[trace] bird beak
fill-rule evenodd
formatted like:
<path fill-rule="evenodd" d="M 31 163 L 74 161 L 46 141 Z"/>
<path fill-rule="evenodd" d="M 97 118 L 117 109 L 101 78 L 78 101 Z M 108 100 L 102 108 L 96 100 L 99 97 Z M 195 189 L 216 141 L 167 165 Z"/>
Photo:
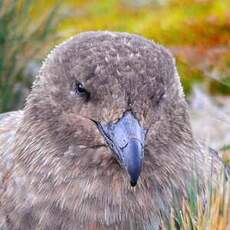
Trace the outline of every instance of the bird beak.
<path fill-rule="evenodd" d="M 130 178 L 131 187 L 136 185 L 141 172 L 144 155 L 144 141 L 146 133 L 146 130 L 141 127 L 138 121 L 131 112 L 126 112 L 119 121 L 115 123 L 103 124 L 97 124 L 99 129 L 106 141 L 113 154 L 114 154 L 120 164 L 127 172 Z"/>

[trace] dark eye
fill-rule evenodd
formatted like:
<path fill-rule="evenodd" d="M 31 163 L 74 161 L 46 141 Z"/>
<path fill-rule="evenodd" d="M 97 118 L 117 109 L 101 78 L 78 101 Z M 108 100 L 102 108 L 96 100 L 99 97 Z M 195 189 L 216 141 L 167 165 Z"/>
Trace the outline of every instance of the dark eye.
<path fill-rule="evenodd" d="M 86 97 L 84 98 L 89 99 L 90 93 L 86 90 L 82 84 L 83 83 L 77 82 L 75 84 L 75 93 L 80 96 L 82 97 Z"/>

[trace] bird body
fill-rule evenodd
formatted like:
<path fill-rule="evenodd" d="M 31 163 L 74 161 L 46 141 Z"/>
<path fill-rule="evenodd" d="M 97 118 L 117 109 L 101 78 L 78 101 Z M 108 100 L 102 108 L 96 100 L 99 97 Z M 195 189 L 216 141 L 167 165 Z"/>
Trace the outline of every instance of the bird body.
<path fill-rule="evenodd" d="M 218 174 L 223 165 L 218 156 L 202 149 L 194 138 L 191 130 L 186 103 L 173 58 L 166 49 L 139 36 L 125 33 L 107 32 L 87 32 L 74 37 L 53 50 L 44 63 L 36 79 L 23 111 L 6 113 L 0 116 L 0 184 L 1 192 L 0 203 L 0 229 L 18 229 L 22 230 L 33 229 L 93 229 L 158 229 L 161 224 L 161 216 L 169 216 L 174 192 L 181 199 L 186 197 L 186 187 L 195 175 L 199 178 L 199 189 L 203 190 L 205 179 L 212 174 Z"/>

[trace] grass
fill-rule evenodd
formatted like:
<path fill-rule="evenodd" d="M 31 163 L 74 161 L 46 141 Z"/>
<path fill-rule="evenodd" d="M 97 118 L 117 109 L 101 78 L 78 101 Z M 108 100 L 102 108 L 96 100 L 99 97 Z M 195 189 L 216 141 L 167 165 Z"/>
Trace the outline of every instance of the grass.
<path fill-rule="evenodd" d="M 200 195 L 200 194 L 197 190 L 197 186 L 193 183 L 188 187 L 187 194 L 187 199 L 183 200 L 181 208 L 178 208 L 177 201 L 173 206 L 171 212 L 171 216 L 168 224 L 163 222 L 163 229 L 168 229 L 173 230 L 177 229 L 190 230 L 225 230 L 230 229 L 230 184 L 229 177 L 227 181 L 226 173 L 223 173 L 216 184 L 211 184 L 207 182 L 205 190 L 206 197 L 204 199 L 204 195 Z"/>
<path fill-rule="evenodd" d="M 43 12 L 42 16 L 37 18 L 32 21 L 31 18 L 32 17 L 31 12 L 36 5 L 36 1 L 30 0 L 0 0 L 0 112 L 3 112 L 18 108 L 23 94 L 30 86 L 33 79 L 24 77 L 24 69 L 30 60 L 41 57 L 44 52 L 46 52 L 51 40 L 55 43 L 57 36 L 57 34 L 54 29 L 60 20 L 58 13 L 58 6 L 55 6 L 48 10 Z"/>
<path fill-rule="evenodd" d="M 230 168 L 230 145 L 226 145 L 220 149 L 221 153 L 222 153 L 223 159 L 226 165 L 228 165 Z"/>

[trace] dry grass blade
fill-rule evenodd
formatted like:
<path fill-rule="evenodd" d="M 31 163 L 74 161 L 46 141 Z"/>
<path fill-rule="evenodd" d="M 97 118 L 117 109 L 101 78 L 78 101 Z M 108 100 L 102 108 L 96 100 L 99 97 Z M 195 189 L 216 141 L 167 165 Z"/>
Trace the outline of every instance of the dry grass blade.
<path fill-rule="evenodd" d="M 213 185 L 207 184 L 206 191 L 206 201 L 204 205 L 204 198 L 195 191 L 188 191 L 188 199 L 183 201 L 182 208 L 178 210 L 178 208 L 173 208 L 171 213 L 170 222 L 170 227 L 168 228 L 164 227 L 163 229 L 179 229 L 190 230 L 194 229 L 201 230 L 223 230 L 230 229 L 230 182 L 226 179 L 226 175 L 222 175 L 218 181 L 218 185 Z M 189 190 L 194 189 L 193 187 L 190 187 Z M 191 194 L 195 194 L 195 196 L 191 196 Z M 193 206 L 195 201 L 195 207 Z"/>

